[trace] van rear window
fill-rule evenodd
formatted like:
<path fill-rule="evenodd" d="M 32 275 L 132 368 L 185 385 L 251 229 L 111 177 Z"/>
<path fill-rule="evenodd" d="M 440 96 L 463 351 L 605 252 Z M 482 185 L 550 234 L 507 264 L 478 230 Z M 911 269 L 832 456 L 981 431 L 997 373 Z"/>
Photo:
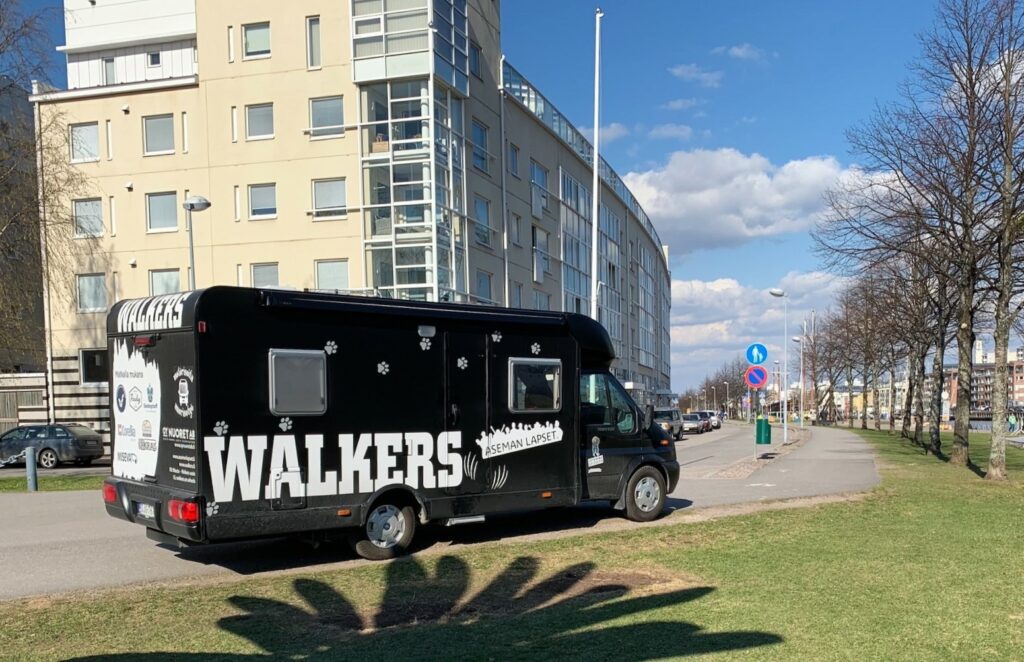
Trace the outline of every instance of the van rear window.
<path fill-rule="evenodd" d="M 269 353 L 269 398 L 271 412 L 276 415 L 304 415 L 313 416 L 323 414 L 327 409 L 326 386 L 326 354 L 321 350 L 305 350 L 271 349 Z"/>
<path fill-rule="evenodd" d="M 511 358 L 509 362 L 509 410 L 516 413 L 527 412 L 554 412 L 561 410 L 562 368 L 560 359 L 545 359 Z"/>

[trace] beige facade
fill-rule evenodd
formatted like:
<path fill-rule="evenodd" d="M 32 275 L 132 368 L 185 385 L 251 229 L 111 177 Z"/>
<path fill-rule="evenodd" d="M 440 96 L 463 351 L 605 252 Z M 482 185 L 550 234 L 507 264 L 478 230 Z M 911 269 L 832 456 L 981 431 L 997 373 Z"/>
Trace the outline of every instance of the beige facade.
<path fill-rule="evenodd" d="M 69 128 L 69 158 L 86 179 L 83 187 L 47 204 L 65 209 L 71 223 L 44 225 L 48 231 L 92 235 L 73 240 L 66 255 L 54 248 L 68 243 L 49 239 L 47 329 L 51 365 L 54 417 L 105 426 L 106 384 L 87 380 L 81 350 L 103 349 L 105 311 L 114 301 L 188 288 L 189 256 L 184 199 L 193 194 L 209 198 L 212 208 L 194 214 L 195 286 L 219 284 L 331 289 L 378 295 L 588 312 L 590 305 L 590 145 L 501 57 L 499 3 L 482 0 L 308 0 L 299 6 L 274 0 L 195 2 L 195 75 L 125 81 L 120 69 L 111 83 L 65 91 L 35 90 L 41 126 L 53 117 Z M 669 386 L 669 278 L 666 256 L 652 225 L 610 167 L 603 173 L 600 311 L 621 355 L 615 369 L 641 399 L 651 399 Z M 138 40 L 131 47 L 160 62 L 160 43 L 179 44 L 190 39 L 179 30 Z M 102 65 L 111 49 L 95 42 L 99 29 L 91 31 L 92 46 L 75 49 L 75 66 L 89 68 L 90 47 Z M 60 416 L 61 397 L 87 399 L 96 410 Z M 75 6 L 77 21 L 88 24 L 90 8 Z"/>

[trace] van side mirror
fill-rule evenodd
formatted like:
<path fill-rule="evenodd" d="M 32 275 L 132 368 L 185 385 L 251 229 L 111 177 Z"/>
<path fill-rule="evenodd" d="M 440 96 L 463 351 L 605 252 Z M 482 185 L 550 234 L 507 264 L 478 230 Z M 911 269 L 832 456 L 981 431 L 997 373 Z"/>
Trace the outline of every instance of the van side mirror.
<path fill-rule="evenodd" d="M 649 429 L 652 424 L 653 420 L 654 408 L 652 404 L 648 404 L 644 406 L 643 420 L 643 424 L 642 429 L 645 430 Z"/>

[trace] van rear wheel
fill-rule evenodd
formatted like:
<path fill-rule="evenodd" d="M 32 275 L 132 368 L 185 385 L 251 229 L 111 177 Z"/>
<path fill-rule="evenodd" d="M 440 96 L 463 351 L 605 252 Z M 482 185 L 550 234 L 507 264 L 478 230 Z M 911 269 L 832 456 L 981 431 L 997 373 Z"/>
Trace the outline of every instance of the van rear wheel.
<path fill-rule="evenodd" d="M 416 515 L 413 507 L 384 502 L 376 504 L 367 515 L 365 524 L 352 539 L 353 550 L 360 556 L 369 560 L 386 560 L 394 558 L 406 552 L 412 543 L 416 526 Z"/>
<path fill-rule="evenodd" d="M 641 466 L 631 477 L 627 484 L 625 497 L 627 517 L 631 520 L 639 522 L 646 522 L 651 521 L 658 517 L 664 509 L 666 500 L 666 487 L 664 477 L 659 470 L 651 466 Z"/>

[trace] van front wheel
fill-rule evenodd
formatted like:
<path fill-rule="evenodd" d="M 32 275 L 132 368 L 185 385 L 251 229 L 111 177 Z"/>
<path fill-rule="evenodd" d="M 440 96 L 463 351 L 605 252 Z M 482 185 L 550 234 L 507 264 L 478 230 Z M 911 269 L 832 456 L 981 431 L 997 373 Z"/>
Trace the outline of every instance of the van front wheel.
<path fill-rule="evenodd" d="M 651 466 L 642 466 L 635 472 L 627 483 L 625 496 L 627 517 L 631 520 L 639 522 L 645 522 L 652 521 L 660 515 L 664 508 L 666 500 L 666 487 L 664 478 L 659 470 Z"/>
<path fill-rule="evenodd" d="M 410 506 L 402 506 L 390 503 L 377 503 L 367 515 L 365 524 L 354 537 L 352 541 L 354 550 L 360 556 L 369 560 L 388 560 L 403 554 L 411 545 L 415 533 L 416 519 L 415 510 Z"/>

